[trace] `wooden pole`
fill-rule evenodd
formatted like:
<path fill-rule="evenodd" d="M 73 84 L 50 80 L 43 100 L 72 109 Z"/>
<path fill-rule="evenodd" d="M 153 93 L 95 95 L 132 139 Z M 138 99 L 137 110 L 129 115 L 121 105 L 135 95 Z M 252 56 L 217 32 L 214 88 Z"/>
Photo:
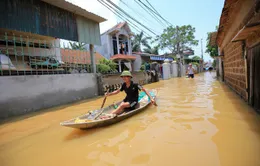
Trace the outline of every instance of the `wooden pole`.
<path fill-rule="evenodd" d="M 92 44 L 89 45 L 90 50 L 91 64 L 92 68 L 92 72 L 95 73 L 96 73 L 96 65 L 95 60 L 94 49 L 94 45 Z"/>

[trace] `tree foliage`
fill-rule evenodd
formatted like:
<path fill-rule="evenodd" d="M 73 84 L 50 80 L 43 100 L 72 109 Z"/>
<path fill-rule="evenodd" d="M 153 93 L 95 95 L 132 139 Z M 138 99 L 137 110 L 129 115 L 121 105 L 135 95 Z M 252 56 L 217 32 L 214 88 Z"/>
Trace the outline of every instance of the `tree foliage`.
<path fill-rule="evenodd" d="M 100 60 L 98 66 L 97 64 L 97 68 L 98 72 L 105 74 L 105 73 L 114 72 L 116 71 L 117 64 L 114 62 L 110 60 L 104 58 Z"/>
<path fill-rule="evenodd" d="M 192 64 L 193 65 L 198 67 L 200 64 L 197 62 L 191 62 Z"/>
<path fill-rule="evenodd" d="M 191 46 L 195 46 L 198 45 L 198 40 L 195 40 L 195 34 L 194 36 L 195 30 L 195 28 L 190 25 L 185 25 L 183 26 L 175 26 L 177 27 L 171 26 L 167 27 L 160 36 L 157 36 L 155 41 L 157 41 L 158 42 L 161 49 L 168 49 L 170 50 L 172 54 L 176 55 L 177 54 L 182 54 L 184 50 L 191 49 Z"/>
<path fill-rule="evenodd" d="M 116 70 L 117 66 L 117 64 L 111 60 L 109 60 L 104 58 L 102 59 L 101 59 L 99 63 L 102 64 L 108 65 L 111 69 L 112 70 Z"/>
<path fill-rule="evenodd" d="M 215 43 L 215 45 L 211 45 L 211 43 L 210 42 L 212 33 L 213 33 L 215 32 L 210 32 L 208 33 L 207 42 L 206 49 L 206 53 L 210 53 L 208 54 L 213 58 L 217 56 L 218 56 L 218 47 Z"/>
<path fill-rule="evenodd" d="M 153 46 L 155 47 L 145 48 L 143 51 L 143 52 L 151 54 L 159 55 L 159 46 Z"/>
<path fill-rule="evenodd" d="M 106 73 L 110 73 L 108 72 L 112 69 L 107 65 L 103 64 L 98 64 L 97 67 L 98 72 L 101 73 L 105 74 Z"/>
<path fill-rule="evenodd" d="M 198 56 L 195 56 L 191 58 L 194 60 L 198 60 L 202 59 Z"/>
<path fill-rule="evenodd" d="M 74 42 L 69 42 L 70 44 L 71 49 L 78 50 L 86 50 L 85 47 L 86 44 L 82 43 L 83 42 L 78 43 Z"/>
<path fill-rule="evenodd" d="M 142 32 L 139 34 L 134 35 L 134 37 L 132 41 L 132 51 L 135 52 L 142 52 L 143 49 L 141 48 L 145 47 L 149 49 L 151 49 L 151 48 L 148 41 L 152 38 L 150 37 L 145 37 L 143 32 Z"/>
<path fill-rule="evenodd" d="M 212 64 L 212 67 L 215 68 L 216 68 L 216 61 L 215 58 Z"/>

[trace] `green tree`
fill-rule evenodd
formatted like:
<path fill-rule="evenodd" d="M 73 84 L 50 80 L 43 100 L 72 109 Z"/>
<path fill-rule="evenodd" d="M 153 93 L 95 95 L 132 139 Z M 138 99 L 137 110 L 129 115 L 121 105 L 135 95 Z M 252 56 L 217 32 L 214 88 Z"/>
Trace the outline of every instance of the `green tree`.
<path fill-rule="evenodd" d="M 72 42 L 68 42 L 70 43 L 70 47 L 75 50 L 86 50 L 85 47 L 86 44 L 82 43 L 83 42 L 78 43 Z"/>
<path fill-rule="evenodd" d="M 195 34 L 194 36 L 195 30 L 195 28 L 190 25 L 185 25 L 183 26 L 179 26 L 173 27 L 175 26 L 170 26 L 165 29 L 161 35 L 156 37 L 155 41 L 158 42 L 161 49 L 169 49 L 173 55 L 182 54 L 184 50 L 191 49 L 191 46 L 195 46 L 198 45 L 198 40 L 195 40 Z"/>
<path fill-rule="evenodd" d="M 210 53 L 208 54 L 213 58 L 217 56 L 218 56 L 218 47 L 216 41 L 211 42 L 211 38 L 213 34 L 214 35 L 215 33 L 215 37 L 218 30 L 218 26 L 216 26 L 215 32 L 208 32 L 207 41 L 206 49 L 206 53 Z M 217 40 L 215 39 L 213 38 L 213 40 Z"/>
<path fill-rule="evenodd" d="M 132 51 L 135 52 L 142 52 L 142 47 L 147 47 L 145 48 L 151 49 L 151 48 L 148 42 L 151 38 L 152 37 L 145 37 L 143 32 L 142 32 L 139 34 L 134 35 L 134 39 L 132 41 Z"/>
<path fill-rule="evenodd" d="M 215 68 L 216 68 L 216 61 L 215 58 L 212 64 L 212 67 Z"/>
<path fill-rule="evenodd" d="M 198 56 L 195 56 L 191 58 L 194 60 L 198 60 L 202 59 Z"/>
<path fill-rule="evenodd" d="M 217 33 L 215 32 L 209 32 L 208 35 L 207 39 L 206 52 L 207 53 L 213 58 L 217 56 L 218 56 L 218 48 L 217 44 L 213 44 L 212 46 L 212 43 L 217 43 L 215 42 L 210 43 L 212 42 L 210 42 L 211 38 L 211 36 L 213 33 Z"/>
<path fill-rule="evenodd" d="M 156 46 L 152 48 L 151 47 L 149 48 L 145 48 L 143 51 L 143 52 L 151 54 L 159 55 L 159 46 Z"/>

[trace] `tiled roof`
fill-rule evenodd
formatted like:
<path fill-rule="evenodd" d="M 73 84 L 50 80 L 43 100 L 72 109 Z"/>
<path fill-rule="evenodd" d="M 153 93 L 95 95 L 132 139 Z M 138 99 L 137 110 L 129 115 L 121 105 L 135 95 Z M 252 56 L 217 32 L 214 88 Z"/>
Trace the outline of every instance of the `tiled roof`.
<path fill-rule="evenodd" d="M 91 64 L 91 62 L 90 53 L 88 51 L 74 50 L 65 49 L 61 49 L 61 53 L 62 61 L 66 63 L 83 64 Z M 102 55 L 97 52 L 95 54 L 95 60 L 96 64 L 98 64 L 100 60 L 104 58 Z"/>
<path fill-rule="evenodd" d="M 134 60 L 137 58 L 135 56 L 131 55 L 130 55 L 117 54 L 113 56 L 109 59 L 113 60 L 117 60 L 120 59 L 125 60 L 123 59 L 128 60 Z"/>
<path fill-rule="evenodd" d="M 121 22 L 119 23 L 114 27 L 120 29 L 121 28 L 127 23 L 125 22 Z"/>
<path fill-rule="evenodd" d="M 121 28 L 127 24 L 127 22 L 121 22 L 117 24 L 103 33 L 100 35 L 106 34 L 104 33 L 109 33 Z M 128 28 L 129 28 L 129 27 L 128 26 Z"/>

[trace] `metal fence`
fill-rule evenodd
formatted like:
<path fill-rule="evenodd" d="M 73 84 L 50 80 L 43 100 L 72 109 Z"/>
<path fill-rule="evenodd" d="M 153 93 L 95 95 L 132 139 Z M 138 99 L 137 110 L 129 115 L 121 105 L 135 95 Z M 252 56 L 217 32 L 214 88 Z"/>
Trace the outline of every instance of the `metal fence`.
<path fill-rule="evenodd" d="M 0 33 L 0 76 L 21 75 L 30 75 L 61 74 L 84 73 L 91 73 L 92 66 L 91 62 L 90 53 L 82 48 L 74 49 L 68 44 L 61 44 L 60 40 L 47 37 L 39 36 L 35 35 L 27 36 L 18 35 L 10 33 Z M 102 57 L 99 53 L 95 53 L 96 64 Z"/>

